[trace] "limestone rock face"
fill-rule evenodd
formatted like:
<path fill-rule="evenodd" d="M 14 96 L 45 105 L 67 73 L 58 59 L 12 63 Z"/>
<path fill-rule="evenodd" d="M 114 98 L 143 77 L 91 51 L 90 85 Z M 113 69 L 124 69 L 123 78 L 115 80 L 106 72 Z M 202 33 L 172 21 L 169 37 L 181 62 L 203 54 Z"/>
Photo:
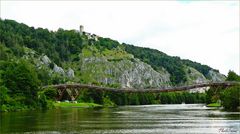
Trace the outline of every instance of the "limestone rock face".
<path fill-rule="evenodd" d="M 66 73 L 67 77 L 72 78 L 76 75 L 74 75 L 74 70 L 70 68 L 69 68 Z"/>
<path fill-rule="evenodd" d="M 217 72 L 213 70 L 211 70 L 207 73 L 209 74 L 207 75 L 209 78 L 210 79 L 214 82 L 220 82 L 225 81 L 226 77 L 224 75 Z"/>
<path fill-rule="evenodd" d="M 202 83 L 206 83 L 210 81 L 201 73 L 195 69 L 191 67 L 187 66 L 185 68 L 185 72 L 187 77 L 187 81 L 186 81 L 185 85 L 190 85 Z M 190 92 L 198 92 L 203 93 L 210 88 L 208 87 L 201 87 L 203 88 L 199 88 L 191 89 Z"/>
<path fill-rule="evenodd" d="M 106 58 L 102 57 L 93 57 L 89 58 L 83 58 L 82 61 L 81 66 L 81 70 L 82 76 L 86 79 L 97 82 L 107 84 L 114 84 L 119 83 L 121 88 L 139 88 L 160 87 L 168 87 L 169 85 L 170 80 L 170 76 L 168 72 L 166 71 L 157 72 L 149 65 L 139 60 L 134 58 L 130 60 L 131 59 L 123 59 L 115 61 L 116 60 L 107 60 Z"/>
<path fill-rule="evenodd" d="M 185 68 L 185 72 L 187 77 L 187 81 L 186 84 L 190 85 L 188 84 L 192 84 L 205 83 L 209 81 L 209 80 L 206 79 L 204 75 L 195 69 L 191 67 L 187 66 Z"/>
<path fill-rule="evenodd" d="M 51 61 L 47 55 L 44 55 L 41 59 L 41 60 L 45 65 L 49 65 L 51 62 Z"/>
<path fill-rule="evenodd" d="M 92 46 L 91 47 L 83 49 L 79 56 L 79 61 L 72 63 L 67 63 L 63 64 L 63 67 L 60 67 L 53 62 L 48 56 L 43 54 L 39 55 L 33 50 L 29 48 L 24 48 L 25 54 L 23 57 L 27 60 L 30 60 L 36 65 L 37 69 L 42 69 L 48 72 L 51 77 L 55 73 L 60 74 L 64 80 L 67 76 L 67 80 L 73 82 L 77 83 L 81 82 L 89 84 L 117 87 L 126 88 L 134 88 L 138 89 L 147 88 L 153 88 L 170 87 L 171 84 L 170 79 L 170 74 L 163 68 L 159 67 L 157 71 L 153 69 L 150 65 L 143 62 L 133 56 L 122 49 L 120 47 L 112 50 L 98 50 L 96 47 Z M 184 67 L 187 80 L 185 83 L 181 83 L 180 86 L 185 85 L 191 85 L 200 83 L 215 82 L 220 82 L 225 80 L 226 78 L 224 75 L 214 70 L 210 70 L 207 76 L 205 76 L 194 68 L 185 65 Z M 202 92 L 207 89 L 202 88 Z M 66 70 L 62 69 L 64 68 L 69 68 Z"/>
<path fill-rule="evenodd" d="M 60 74 L 65 75 L 65 73 L 63 69 L 55 64 L 54 65 L 53 71 Z"/>

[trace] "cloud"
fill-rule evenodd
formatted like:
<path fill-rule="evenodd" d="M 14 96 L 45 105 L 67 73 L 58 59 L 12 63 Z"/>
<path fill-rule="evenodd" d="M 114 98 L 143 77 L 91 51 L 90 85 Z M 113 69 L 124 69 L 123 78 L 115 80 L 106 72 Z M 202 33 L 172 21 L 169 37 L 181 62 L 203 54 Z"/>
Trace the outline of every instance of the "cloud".
<path fill-rule="evenodd" d="M 123 42 L 145 47 L 155 48 L 168 54 L 199 62 L 220 70 L 221 73 L 227 74 L 229 68 L 240 74 L 239 63 L 239 1 L 137 1 L 99 1 L 33 1 L 1 1 L 1 18 L 13 19 L 31 26 L 49 28 L 47 29 L 56 30 L 60 27 L 67 29 L 78 29 L 79 25 L 84 25 L 86 31 Z"/>

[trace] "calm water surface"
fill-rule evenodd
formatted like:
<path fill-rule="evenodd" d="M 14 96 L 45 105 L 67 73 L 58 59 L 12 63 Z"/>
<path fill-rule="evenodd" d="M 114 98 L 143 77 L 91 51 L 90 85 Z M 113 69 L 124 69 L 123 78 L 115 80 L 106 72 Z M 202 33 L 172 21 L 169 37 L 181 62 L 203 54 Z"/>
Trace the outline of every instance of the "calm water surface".
<path fill-rule="evenodd" d="M 19 112 L 1 113 L 0 116 L 0 133 L 33 133 L 40 134 L 44 133 L 57 134 L 67 133 L 100 134 L 142 134 L 173 133 L 220 133 L 225 134 L 231 133 L 236 134 L 240 133 L 240 112 L 226 112 L 213 108 L 207 108 L 203 105 L 199 104 L 187 104 L 185 105 L 154 105 L 132 106 L 124 106 L 115 108 L 101 109 L 66 108 L 44 111 Z"/>

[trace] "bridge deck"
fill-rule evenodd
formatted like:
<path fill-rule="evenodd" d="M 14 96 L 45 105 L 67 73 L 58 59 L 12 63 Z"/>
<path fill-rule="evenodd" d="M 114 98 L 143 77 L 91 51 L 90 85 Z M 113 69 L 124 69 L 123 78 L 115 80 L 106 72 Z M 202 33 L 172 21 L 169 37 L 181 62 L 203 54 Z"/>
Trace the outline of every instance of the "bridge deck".
<path fill-rule="evenodd" d="M 133 93 L 136 92 L 140 92 L 144 93 L 146 92 L 153 93 L 164 92 L 168 92 L 183 91 L 197 88 L 206 87 L 217 87 L 219 86 L 226 87 L 240 85 L 240 82 L 213 82 L 211 83 L 204 83 L 192 85 L 184 86 L 175 87 L 157 88 L 140 89 L 128 88 L 113 88 L 98 86 L 93 85 L 79 84 L 66 84 L 52 85 L 42 87 L 44 88 L 50 88 L 48 87 L 59 89 L 90 89 L 102 91 L 120 92 L 129 92 Z"/>

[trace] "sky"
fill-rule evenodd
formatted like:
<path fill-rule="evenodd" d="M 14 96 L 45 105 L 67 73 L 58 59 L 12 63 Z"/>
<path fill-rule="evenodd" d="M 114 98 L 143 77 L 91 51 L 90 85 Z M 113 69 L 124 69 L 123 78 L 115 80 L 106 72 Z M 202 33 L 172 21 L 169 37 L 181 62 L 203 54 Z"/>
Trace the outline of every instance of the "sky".
<path fill-rule="evenodd" d="M 46 28 L 55 31 L 59 28 L 68 29 L 79 29 L 80 24 L 84 26 L 84 31 L 96 34 L 104 37 L 108 37 L 117 40 L 121 43 L 127 43 L 137 46 L 153 48 L 172 56 L 178 56 L 184 59 L 188 59 L 208 65 L 226 75 L 230 69 L 240 74 L 239 22 L 240 11 L 238 0 L 223 0 L 207 1 L 173 0 L 169 1 L 165 0 L 157 1 L 13 1 L 0 1 L 0 17 L 3 19 L 12 19 L 30 26 Z"/>

